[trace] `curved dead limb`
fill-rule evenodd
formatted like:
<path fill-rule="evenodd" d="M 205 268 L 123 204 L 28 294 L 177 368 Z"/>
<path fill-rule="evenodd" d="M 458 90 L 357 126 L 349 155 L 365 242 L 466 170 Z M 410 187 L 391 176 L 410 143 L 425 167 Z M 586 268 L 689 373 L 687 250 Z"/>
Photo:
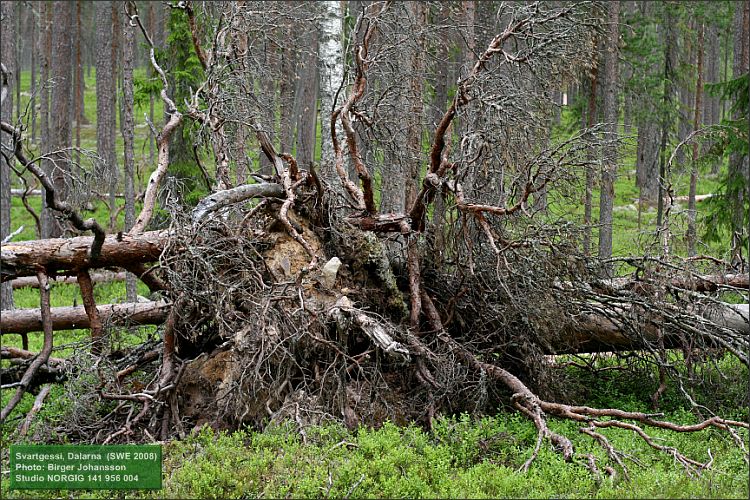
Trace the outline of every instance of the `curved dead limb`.
<path fill-rule="evenodd" d="M 545 414 L 579 422 L 586 423 L 589 428 L 580 430 L 595 439 L 605 450 L 613 461 L 623 468 L 623 472 L 627 477 L 627 470 L 617 457 L 617 453 L 603 436 L 593 431 L 594 428 L 602 428 L 615 427 L 633 432 L 654 449 L 667 453 L 683 466 L 688 474 L 699 474 L 701 470 L 708 468 L 710 464 L 699 462 L 684 455 L 673 447 L 660 445 L 637 425 L 621 420 L 630 420 L 655 428 L 681 432 L 694 432 L 713 427 L 728 432 L 738 446 L 747 454 L 747 450 L 742 440 L 733 428 L 749 428 L 749 423 L 725 419 L 716 416 L 692 425 L 681 425 L 655 419 L 662 414 L 648 414 L 640 412 L 630 412 L 617 409 L 603 409 L 549 402 L 541 399 L 516 377 L 502 368 L 479 360 L 476 356 L 450 337 L 444 329 L 438 312 L 429 296 L 423 292 L 422 302 L 428 321 L 440 340 L 449 346 L 454 353 L 475 369 L 483 371 L 513 391 L 512 404 L 533 422 L 539 433 L 535 448 L 531 456 L 521 467 L 526 471 L 536 457 L 544 439 L 548 439 L 555 449 L 562 454 L 566 461 L 573 459 L 576 453 L 571 441 L 567 438 L 550 430 L 546 424 Z"/>
<path fill-rule="evenodd" d="M 30 427 L 34 417 L 41 409 L 43 404 L 51 389 L 51 385 L 44 385 L 37 395 L 31 409 L 27 414 L 23 424 L 20 426 L 19 431 L 20 436 L 26 436 Z"/>
<path fill-rule="evenodd" d="M 0 359 L 15 359 L 26 360 L 34 358 L 38 356 L 38 354 L 27 350 L 9 346 L 2 346 L 0 349 Z M 59 365 L 63 364 L 67 361 L 62 358 L 57 358 L 49 357 L 47 362 L 51 365 Z"/>
<path fill-rule="evenodd" d="M 451 165 L 444 157 L 443 152 L 447 145 L 446 136 L 459 108 L 469 103 L 472 99 L 470 92 L 478 77 L 487 67 L 488 62 L 494 57 L 502 57 L 504 62 L 515 64 L 525 63 L 532 57 L 534 50 L 528 50 L 522 54 L 512 55 L 503 48 L 506 41 L 512 38 L 521 36 L 539 26 L 570 15 L 573 10 L 572 6 L 564 8 L 539 18 L 538 4 L 534 4 L 532 10 L 519 18 L 513 17 L 504 30 L 493 38 L 484 52 L 480 55 L 467 75 L 458 81 L 456 94 L 448 109 L 443 115 L 436 129 L 430 152 L 430 167 L 422 182 L 422 187 L 413 204 L 408 211 L 412 221 L 412 228 L 418 232 L 424 231 L 426 223 L 424 219 L 427 212 L 427 208 L 432 202 L 437 191 L 437 187 Z M 498 207 L 466 204 L 468 210 L 492 211 L 486 209 L 502 210 Z M 526 193 L 526 197 L 546 184 L 546 180 L 532 191 Z M 533 189 L 535 184 L 531 181 L 531 186 L 527 184 L 526 189 Z"/>
<path fill-rule="evenodd" d="M 15 393 L 5 407 L 0 412 L 0 422 L 4 422 L 11 412 L 21 400 L 27 388 L 30 384 L 41 366 L 47 363 L 53 347 L 53 327 L 50 312 L 50 297 L 48 279 L 46 273 L 40 270 L 37 275 L 39 281 L 40 299 L 40 307 L 44 332 L 44 341 L 42 349 L 39 354 L 29 366 L 18 385 Z"/>
<path fill-rule="evenodd" d="M 351 120 L 350 114 L 353 114 L 353 109 L 358 100 L 363 96 L 367 82 L 366 75 L 368 51 L 370 42 L 375 32 L 375 22 L 370 22 L 366 30 L 361 44 L 355 44 L 353 49 L 356 66 L 355 80 L 353 85 L 353 89 L 345 103 L 332 114 L 331 132 L 335 156 L 335 167 L 343 185 L 357 202 L 359 209 L 371 214 L 378 213 L 375 205 L 372 178 L 363 162 L 358 149 L 355 132 Z M 340 119 L 345 133 L 350 156 L 362 186 L 361 189 L 351 182 L 344 168 L 343 151 L 336 135 L 335 124 L 337 119 Z M 381 16 L 390 6 L 390 2 L 384 2 L 377 16 Z"/>
<path fill-rule="evenodd" d="M 193 210 L 192 215 L 193 224 L 196 224 L 203 220 L 207 215 L 231 204 L 239 203 L 252 198 L 260 197 L 283 198 L 285 193 L 284 189 L 281 185 L 274 183 L 260 183 L 256 184 L 248 184 L 239 186 L 226 190 L 213 193 L 205 198 L 203 198 Z"/>
<path fill-rule="evenodd" d="M 296 161 L 288 154 L 284 155 L 290 165 L 289 169 L 283 167 L 282 155 L 279 155 L 260 124 L 255 125 L 256 136 L 266 157 L 273 163 L 276 173 L 281 180 L 285 195 L 285 199 L 279 211 L 279 218 L 290 236 L 301 245 L 311 257 L 310 267 L 316 266 L 319 257 L 306 240 L 302 237 L 289 220 L 288 213 L 296 199 L 295 190 L 306 180 L 305 176 L 293 183 L 292 172 L 297 172 Z"/>
<path fill-rule="evenodd" d="M 14 147 L 14 154 L 17 160 L 39 180 L 44 187 L 47 206 L 63 215 L 78 229 L 82 231 L 91 231 L 95 234 L 90 248 L 88 258 L 93 264 L 99 258 L 106 233 L 94 218 L 84 220 L 70 204 L 59 199 L 54 185 L 45 172 L 34 163 L 38 160 L 31 161 L 23 154 L 21 139 L 21 131 L 2 121 L 1 129 L 12 136 Z"/>
<path fill-rule="evenodd" d="M 148 225 L 152 217 L 155 207 L 158 190 L 169 165 L 169 156 L 170 152 L 169 143 L 171 136 L 181 123 L 184 117 L 178 110 L 174 102 L 168 95 L 169 84 L 165 73 L 156 60 L 154 45 L 140 19 L 135 2 L 127 2 L 126 9 L 131 23 L 136 22 L 150 47 L 150 57 L 151 65 L 160 76 L 162 81 L 162 87 L 160 94 L 165 106 L 165 111 L 170 117 L 157 137 L 158 151 L 157 167 L 151 175 L 144 196 L 143 207 L 129 233 L 132 235 L 142 233 Z"/>
<path fill-rule="evenodd" d="M 342 296 L 330 310 L 329 313 L 346 331 L 346 316 L 370 338 L 373 343 L 389 355 L 394 356 L 398 355 L 407 361 L 410 359 L 409 354 L 409 350 L 400 343 L 396 341 L 388 334 L 383 326 L 363 312 L 355 308 L 350 300 L 346 296 Z"/>

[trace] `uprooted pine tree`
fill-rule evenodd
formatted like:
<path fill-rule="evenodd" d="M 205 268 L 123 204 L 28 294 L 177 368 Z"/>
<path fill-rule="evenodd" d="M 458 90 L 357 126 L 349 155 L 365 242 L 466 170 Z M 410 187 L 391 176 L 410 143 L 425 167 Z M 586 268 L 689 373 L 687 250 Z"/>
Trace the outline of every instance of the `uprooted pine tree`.
<path fill-rule="evenodd" d="M 624 143 L 605 123 L 556 142 L 549 135 L 554 91 L 590 72 L 604 24 L 599 5 L 510 4 L 493 13 L 495 31 L 476 37 L 464 54 L 453 96 L 425 87 L 425 75 L 441 62 L 440 43 L 466 35 L 458 13 L 439 3 L 374 2 L 364 7 L 351 27 L 348 51 L 341 50 L 340 2 L 277 4 L 234 2 L 212 6 L 214 16 L 197 15 L 190 2 L 180 2 L 206 79 L 183 104 L 174 100 L 168 77 L 134 3 L 127 3 L 127 16 L 151 48 L 151 63 L 161 82 L 166 122 L 158 134 L 158 162 L 146 186 L 142 210 L 129 232 L 109 234 L 93 219 L 84 220 L 74 199 L 62 199 L 48 173 L 25 151 L 22 128 L 2 123 L 18 163 L 44 185 L 47 206 L 82 234 L 73 238 L 2 244 L 3 281 L 36 275 L 41 296 L 41 309 L 3 314 L 2 334 L 44 331 L 43 351 L 3 347 L 3 357 L 12 358 L 13 396 L 0 415 L 5 422 L 23 395 L 45 383 L 64 383 L 76 399 L 68 420 L 57 431 L 88 442 L 133 442 L 181 437 L 200 424 L 228 429 L 290 419 L 300 427 L 334 420 L 353 427 L 386 421 L 430 423 L 439 414 L 492 411 L 504 403 L 532 420 L 539 434 L 528 468 L 545 442 L 596 471 L 594 457 L 578 453 L 569 438 L 548 428 L 548 417 L 575 420 L 627 474 L 624 463 L 598 429 L 618 426 L 694 471 L 705 465 L 649 437 L 648 427 L 694 432 L 711 426 L 726 432 L 743 448 L 746 423 L 712 416 L 695 425 L 678 425 L 651 414 L 567 404 L 565 382 L 556 366 L 562 355 L 603 352 L 642 359 L 658 371 L 659 385 L 652 398 L 655 408 L 671 377 L 689 399 L 690 380 L 671 364 L 677 352 L 688 373 L 728 356 L 748 366 L 748 307 L 726 304 L 722 296 L 747 292 L 748 273 L 729 269 L 719 258 L 681 258 L 675 250 L 669 204 L 650 255 L 603 259 L 590 256 L 583 243 L 592 230 L 573 216 L 587 173 L 599 168 L 601 154 Z M 295 103 L 274 101 L 273 79 L 288 68 L 256 56 L 264 45 L 288 41 L 282 56 L 296 61 L 299 78 L 316 78 L 305 63 L 320 70 L 321 160 L 314 164 L 302 136 L 315 139 L 315 123 L 301 110 L 295 125 L 279 142 L 272 139 L 278 112 L 289 113 Z M 216 161 L 211 193 L 194 207 L 185 207 L 168 178 L 172 135 L 186 123 Z M 151 289 L 153 301 L 106 305 L 95 304 L 91 269 L 122 269 L 137 275 Z M 57 275 L 76 275 L 84 308 L 50 308 L 48 279 Z M 51 358 L 55 329 L 89 328 L 92 336 L 68 359 Z M 112 347 L 113 335 L 137 324 L 159 324 L 158 331 L 126 349 Z M 260 152 L 257 171 L 239 173 L 253 147 Z M 428 28 L 424 16 L 438 16 Z"/>

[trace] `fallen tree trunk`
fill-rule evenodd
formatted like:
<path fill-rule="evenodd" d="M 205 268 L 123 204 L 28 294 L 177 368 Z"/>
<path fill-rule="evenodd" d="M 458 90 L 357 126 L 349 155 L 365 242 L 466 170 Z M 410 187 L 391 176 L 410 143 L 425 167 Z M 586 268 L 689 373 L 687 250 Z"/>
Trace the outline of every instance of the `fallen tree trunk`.
<path fill-rule="evenodd" d="M 99 257 L 91 263 L 90 252 L 94 238 L 90 236 L 82 236 L 66 239 L 55 239 L 37 240 L 5 244 L 0 247 L 0 267 L 2 267 L 2 282 L 25 276 L 34 276 L 40 267 L 46 269 L 50 274 L 54 274 L 86 267 L 91 268 L 122 267 L 154 261 L 158 259 L 168 239 L 168 231 L 153 231 L 134 235 L 123 234 L 109 235 L 105 238 Z"/>
<path fill-rule="evenodd" d="M 599 315 L 592 314 L 585 317 L 574 330 L 566 332 L 552 344 L 552 351 L 547 354 L 567 354 L 593 352 L 639 350 L 645 347 L 643 340 L 656 341 L 656 333 L 644 328 L 643 338 L 633 338 L 624 333 L 618 321 Z M 148 302 L 104 305 L 96 307 L 103 322 L 123 321 L 129 324 L 160 324 L 166 320 L 172 305 L 165 302 Z M 0 333 L 6 334 L 35 332 L 42 329 L 41 314 L 39 309 L 23 309 L 4 312 L 0 324 Z M 705 315 L 707 319 L 721 326 L 743 332 L 750 333 L 748 325 L 748 304 L 729 305 L 721 311 L 713 310 Z M 90 327 L 89 319 L 83 307 L 58 307 L 51 310 L 54 330 L 60 330 Z M 680 338 L 669 335 L 664 338 L 666 348 L 681 348 Z"/>
<path fill-rule="evenodd" d="M 582 318 L 576 330 L 565 332 L 560 340 L 553 345 L 554 354 L 567 354 L 595 352 L 642 350 L 647 342 L 657 342 L 659 333 L 652 323 L 644 324 L 637 339 L 625 333 L 619 320 L 599 314 L 589 314 Z M 704 312 L 702 316 L 707 320 L 721 327 L 743 332 L 746 336 L 746 343 L 750 338 L 750 327 L 748 319 L 750 312 L 747 304 L 728 304 L 720 309 L 713 308 Z M 662 339 L 665 348 L 682 348 L 682 340 L 679 336 L 667 334 Z"/>
<path fill-rule="evenodd" d="M 112 304 L 97 306 L 98 315 L 103 323 L 121 322 L 130 325 L 160 324 L 165 320 L 172 304 L 162 301 L 153 302 Z M 17 334 L 42 330 L 42 319 L 40 309 L 21 309 L 12 311 L 4 311 L 0 323 L 0 334 Z M 56 307 L 51 309 L 52 325 L 54 330 L 59 330 L 89 328 L 90 321 L 83 306 L 75 307 Z"/>
<path fill-rule="evenodd" d="M 105 271 L 98 273 L 91 273 L 91 279 L 93 283 L 104 283 L 114 281 L 124 281 L 126 278 L 127 272 L 118 272 Z M 35 278 L 26 276 L 14 279 L 11 282 L 13 289 L 26 288 L 38 288 L 38 280 Z M 61 284 L 77 284 L 78 282 L 77 276 L 64 276 L 50 281 L 50 285 Z"/>
<path fill-rule="evenodd" d="M 673 287 L 699 292 L 713 292 L 718 290 L 722 286 L 727 287 L 748 289 L 750 286 L 750 274 L 747 273 L 743 274 L 705 275 L 687 276 L 689 277 L 679 276 L 666 280 L 663 284 L 656 281 L 644 281 L 634 280 L 630 278 L 615 278 L 597 283 L 597 285 L 616 290 L 631 290 L 648 285 L 654 286 L 667 285 Z"/>
<path fill-rule="evenodd" d="M 34 189 L 27 191 L 25 189 L 13 188 L 12 187 L 11 192 L 11 196 L 42 196 L 44 192 L 40 189 Z M 126 196 L 122 193 L 116 193 L 114 196 L 117 198 L 123 198 Z M 109 196 L 109 194 L 104 195 L 98 195 L 104 197 Z"/>

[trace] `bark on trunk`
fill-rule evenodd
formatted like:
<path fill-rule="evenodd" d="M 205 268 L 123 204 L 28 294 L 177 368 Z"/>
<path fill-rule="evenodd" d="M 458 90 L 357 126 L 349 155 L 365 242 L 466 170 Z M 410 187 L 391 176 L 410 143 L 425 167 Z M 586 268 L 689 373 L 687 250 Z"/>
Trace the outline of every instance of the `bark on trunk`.
<path fill-rule="evenodd" d="M 12 55 L 15 49 L 15 39 L 13 17 L 14 6 L 12 2 L 4 2 L 0 7 L 0 14 L 3 20 L 3 35 L 0 39 L 0 59 L 7 72 L 2 75 L 3 83 L 3 99 L 0 105 L 0 117 L 2 121 L 11 122 L 11 114 L 13 98 L 13 92 L 10 85 L 17 70 L 15 67 Z M 0 241 L 11 233 L 11 184 L 10 167 L 6 160 L 14 161 L 11 155 L 0 155 Z M 9 285 L 3 283 L 0 287 L 0 310 L 14 309 L 12 289 Z M 11 137 L 4 133 L 2 139 L 3 149 L 12 150 Z"/>
<path fill-rule="evenodd" d="M 36 275 L 36 270 L 40 266 L 49 270 L 50 274 L 61 273 L 83 267 L 101 268 L 112 267 L 124 267 L 134 264 L 152 262 L 158 259 L 167 241 L 168 231 L 154 231 L 135 235 L 120 234 L 107 236 L 104 241 L 99 259 L 92 266 L 88 255 L 95 237 L 85 236 L 66 239 L 52 239 L 4 244 L 0 250 L 0 263 L 3 269 L 2 280 L 6 281 L 19 277 Z"/>
<path fill-rule="evenodd" d="M 134 178 L 135 174 L 134 157 L 134 115 L 133 61 L 135 44 L 134 28 L 127 21 L 124 25 L 123 63 L 123 112 L 122 133 L 124 146 L 125 196 L 125 213 L 124 230 L 128 231 L 133 227 L 135 220 L 135 197 Z M 126 295 L 128 302 L 136 301 L 137 289 L 136 278 L 131 273 L 126 280 Z"/>
<path fill-rule="evenodd" d="M 343 83 L 343 70 L 344 64 L 342 44 L 342 14 L 341 3 L 337 0 L 321 2 L 323 14 L 320 27 L 318 44 L 319 48 L 318 52 L 320 73 L 321 123 L 321 175 L 326 182 L 335 188 L 336 193 L 342 192 L 335 167 L 335 157 L 331 133 L 331 116 L 335 106 L 336 95 Z M 335 124 L 338 138 L 343 136 L 339 125 Z"/>
<path fill-rule="evenodd" d="M 102 283 L 114 281 L 122 281 L 126 279 L 126 272 L 115 272 L 105 271 L 98 273 L 92 273 L 90 277 L 93 283 Z M 14 279 L 9 282 L 12 286 L 13 289 L 26 288 L 38 288 L 38 280 L 34 277 L 27 276 Z M 77 284 L 78 280 L 76 276 L 65 276 L 54 280 L 50 280 L 50 285 L 61 284 Z"/>
<path fill-rule="evenodd" d="M 564 354 L 596 352 L 638 350 L 646 347 L 641 338 L 635 339 L 623 331 L 619 322 L 602 315 L 588 315 L 583 317 L 575 327 L 567 329 L 551 343 L 549 354 Z M 160 324 L 166 320 L 171 309 L 171 303 L 155 302 L 115 304 L 97 306 L 98 316 L 103 324 L 120 323 L 130 325 Z M 374 322 L 353 308 L 344 296 L 330 312 L 336 319 L 343 320 L 342 314 L 353 312 L 351 319 L 358 326 L 378 345 L 387 352 L 404 356 L 407 351 Z M 40 309 L 22 309 L 3 314 L 0 324 L 0 333 L 5 334 L 17 334 L 41 331 L 43 326 Z M 748 334 L 748 304 L 728 305 L 720 310 L 711 310 L 703 314 L 705 318 L 719 325 Z M 90 327 L 90 320 L 83 306 L 51 308 L 52 325 L 54 330 L 83 329 Z M 682 338 L 668 335 L 664 337 L 665 348 L 682 348 Z M 656 342 L 658 336 L 655 329 L 643 328 L 643 339 Z"/>
<path fill-rule="evenodd" d="M 732 260 L 735 265 L 747 260 L 747 246 L 743 243 L 747 237 L 747 221 L 744 215 L 744 207 L 747 202 L 748 192 L 750 185 L 750 169 L 748 165 L 748 155 L 735 152 L 730 155 L 729 164 L 729 173 L 730 179 L 734 180 L 733 185 L 745 185 L 741 189 L 734 188 L 734 196 L 731 196 L 732 204 Z M 747 73 L 750 68 L 750 11 L 750 3 L 744 2 L 737 4 L 734 19 L 734 48 L 733 77 L 737 78 Z M 732 118 L 736 120 L 744 120 L 747 124 L 748 116 L 742 116 L 738 110 Z M 744 183 L 736 182 L 742 179 Z"/>
<path fill-rule="evenodd" d="M 97 152 L 104 162 L 97 165 L 96 173 L 99 180 L 109 179 L 114 173 L 116 168 L 115 135 L 115 93 L 116 89 L 112 56 L 112 10 L 110 1 L 96 2 L 95 8 L 96 16 L 96 44 L 98 48 L 96 54 L 97 136 Z M 109 182 L 103 185 L 108 186 Z"/>
<path fill-rule="evenodd" d="M 696 196 L 698 172 L 699 150 L 697 141 L 692 144 L 692 155 L 690 183 L 689 188 L 688 211 L 688 224 L 687 235 L 688 255 L 693 256 L 697 253 L 695 248 L 697 238 L 696 229 L 696 220 L 697 216 L 696 203 Z M 697 131 L 701 125 L 702 98 L 703 88 L 703 62 L 704 40 L 704 27 L 702 24 L 698 29 L 696 81 L 693 126 L 693 132 Z"/>
<path fill-rule="evenodd" d="M 51 178 L 58 197 L 64 202 L 67 198 L 68 184 L 66 180 L 67 174 L 70 170 L 70 164 L 71 156 L 68 150 L 72 145 L 72 81 L 73 72 L 71 63 L 72 49 L 71 29 L 73 25 L 73 4 L 66 1 L 60 1 L 53 4 L 55 18 L 52 27 L 52 76 L 54 83 L 51 94 L 50 135 L 50 149 L 57 152 L 52 155 L 53 165 Z M 57 237 L 63 235 L 64 226 L 55 218 L 50 221 L 50 236 Z"/>
<path fill-rule="evenodd" d="M 153 302 L 112 304 L 97 306 L 98 316 L 102 324 L 110 324 L 116 322 L 129 325 L 161 324 L 166 318 L 172 305 L 163 301 Z M 0 334 L 18 334 L 38 331 L 42 330 L 42 318 L 40 309 L 20 309 L 2 315 L 0 322 Z M 90 327 L 90 320 L 83 305 L 74 307 L 59 307 L 51 308 L 52 330 L 86 329 Z"/>
<path fill-rule="evenodd" d="M 618 74 L 619 2 L 613 2 L 608 4 L 609 13 L 608 17 L 609 29 L 609 34 L 606 46 L 604 82 L 604 120 L 606 124 L 606 130 L 611 134 L 617 133 L 618 118 L 617 79 Z M 614 183 L 617 171 L 617 154 L 616 143 L 612 142 L 603 148 L 603 154 L 604 160 L 601 175 L 600 210 L 600 225 L 598 255 L 600 259 L 609 259 L 612 254 L 612 226 L 614 191 Z M 605 273 L 612 274 L 611 265 L 605 265 Z"/>

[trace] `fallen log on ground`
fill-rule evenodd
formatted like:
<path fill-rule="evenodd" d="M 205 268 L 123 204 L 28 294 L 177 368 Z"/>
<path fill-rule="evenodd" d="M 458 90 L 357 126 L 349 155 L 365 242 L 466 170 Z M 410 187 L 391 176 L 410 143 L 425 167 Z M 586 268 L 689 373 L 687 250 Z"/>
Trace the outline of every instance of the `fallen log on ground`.
<path fill-rule="evenodd" d="M 103 271 L 103 272 L 91 274 L 91 281 L 95 283 L 104 283 L 114 281 L 124 281 L 126 278 L 127 272 L 119 272 Z M 11 282 L 13 289 L 26 288 L 38 288 L 38 280 L 35 278 L 26 276 L 14 279 Z M 78 284 L 77 276 L 66 276 L 62 277 L 58 276 L 58 278 L 50 281 L 50 285 L 61 284 Z"/>
<path fill-rule="evenodd" d="M 42 196 L 44 192 L 40 189 L 34 189 L 27 191 L 25 189 L 13 188 L 11 190 L 11 196 Z M 115 196 L 117 198 L 123 198 L 126 196 L 122 193 L 116 193 Z M 104 197 L 109 196 L 108 192 L 107 194 L 99 195 L 97 196 Z"/>
<path fill-rule="evenodd" d="M 103 323 L 123 322 L 123 324 L 134 325 L 160 324 L 165 320 L 169 311 L 171 304 L 163 301 L 154 301 L 152 302 L 112 304 L 97 306 L 99 317 Z M 20 309 L 12 311 L 4 311 L 0 323 L 0 334 L 15 334 L 38 331 L 42 331 L 42 319 L 40 309 Z M 89 328 L 90 321 L 83 306 L 75 307 L 56 307 L 51 309 L 52 324 L 54 330 L 78 329 Z"/>
<path fill-rule="evenodd" d="M 738 274 L 712 275 L 679 276 L 668 279 L 661 283 L 655 280 L 646 281 L 640 280 L 635 280 L 625 277 L 619 278 L 615 278 L 594 284 L 596 285 L 617 290 L 631 290 L 648 285 L 654 286 L 667 285 L 671 287 L 700 292 L 712 292 L 716 291 L 721 287 L 742 288 L 747 290 L 750 286 L 750 273 Z"/>
<path fill-rule="evenodd" d="M 649 322 L 645 322 L 637 339 L 625 333 L 619 320 L 598 314 L 589 314 L 582 319 L 576 330 L 565 333 L 563 339 L 553 346 L 556 354 L 572 354 L 576 353 L 641 350 L 645 347 L 644 341 L 657 343 L 659 333 L 653 324 L 658 318 L 652 318 Z M 746 336 L 746 341 L 750 341 L 750 326 L 748 319 L 750 313 L 748 304 L 726 304 L 725 307 L 709 309 L 702 314 L 703 318 L 721 327 L 743 332 Z M 667 334 L 662 339 L 665 348 L 682 348 L 682 340 L 679 336 Z"/>
<path fill-rule="evenodd" d="M 0 267 L 2 267 L 2 282 L 25 276 L 34 276 L 39 268 L 45 268 L 51 275 L 84 267 L 91 268 L 124 267 L 135 264 L 141 264 L 157 260 L 168 240 L 168 231 L 153 231 L 135 235 L 121 234 L 106 236 L 101 249 L 101 254 L 95 262 L 91 262 L 90 251 L 94 238 L 90 236 L 82 236 L 66 239 L 56 239 L 37 240 L 5 244 L 0 247 Z"/>
<path fill-rule="evenodd" d="M 641 350 L 645 347 L 643 340 L 656 342 L 657 334 L 654 329 L 644 328 L 642 338 L 634 338 L 626 334 L 617 320 L 600 315 L 591 314 L 581 320 L 575 330 L 567 331 L 552 344 L 552 351 L 547 354 L 568 354 L 594 352 Z M 160 301 L 150 302 L 101 305 L 96 307 L 103 322 L 114 322 L 119 321 L 131 325 L 162 324 L 166 319 L 172 304 Z M 38 331 L 42 329 L 41 314 L 39 309 L 22 309 L 4 312 L 0 324 L 0 334 L 18 334 Z M 723 327 L 749 333 L 748 319 L 748 304 L 729 305 L 721 310 L 713 309 L 703 315 L 706 319 Z M 77 307 L 56 307 L 51 310 L 53 326 L 55 330 L 90 328 L 90 321 L 82 305 Z M 668 334 L 664 338 L 665 348 L 681 348 L 680 339 Z"/>

